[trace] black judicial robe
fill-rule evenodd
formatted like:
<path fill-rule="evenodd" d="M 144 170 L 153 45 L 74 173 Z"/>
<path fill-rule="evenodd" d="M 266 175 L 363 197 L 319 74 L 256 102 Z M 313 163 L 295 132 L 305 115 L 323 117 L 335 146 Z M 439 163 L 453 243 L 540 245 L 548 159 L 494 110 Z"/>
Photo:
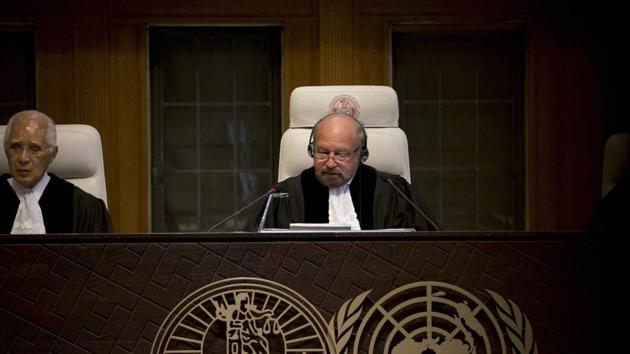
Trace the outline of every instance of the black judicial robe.
<path fill-rule="evenodd" d="M 410 186 L 402 177 L 379 171 L 369 166 L 360 164 L 350 186 L 350 190 L 353 203 L 362 230 L 397 228 L 413 228 L 417 230 L 434 230 L 424 217 L 419 213 L 387 182 L 387 178 L 391 179 L 398 188 L 408 197 L 413 200 Z M 320 183 L 316 178 L 313 167 L 303 171 L 299 176 L 291 177 L 281 182 L 276 188 L 278 192 L 285 192 L 290 195 L 286 198 L 274 198 L 266 219 L 265 228 L 289 228 L 289 223 L 328 223 L 328 205 L 329 193 L 328 188 Z M 258 214 L 259 219 L 262 214 L 262 210 Z"/>
<path fill-rule="evenodd" d="M 112 233 L 112 228 L 110 216 L 103 201 L 77 187 L 71 183 L 59 178 L 49 172 L 50 180 L 39 201 L 47 233 Z M 10 234 L 19 204 L 19 200 L 8 182 L 10 174 L 3 174 L 0 178 L 0 234 Z"/>

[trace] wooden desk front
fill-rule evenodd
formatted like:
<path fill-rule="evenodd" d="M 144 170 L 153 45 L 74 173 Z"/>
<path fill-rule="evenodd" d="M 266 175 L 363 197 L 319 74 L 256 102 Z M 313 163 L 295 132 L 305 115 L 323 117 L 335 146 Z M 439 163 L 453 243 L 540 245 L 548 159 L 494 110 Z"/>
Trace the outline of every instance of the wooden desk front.
<path fill-rule="evenodd" d="M 63 353 L 176 353 L 284 352 L 413 353 L 535 353 L 596 353 L 609 334 L 603 303 L 615 297 L 601 295 L 609 277 L 604 277 L 606 236 L 575 233 L 440 233 L 198 234 L 98 235 L 58 235 L 42 237 L 0 236 L 0 353 L 58 352 Z"/>

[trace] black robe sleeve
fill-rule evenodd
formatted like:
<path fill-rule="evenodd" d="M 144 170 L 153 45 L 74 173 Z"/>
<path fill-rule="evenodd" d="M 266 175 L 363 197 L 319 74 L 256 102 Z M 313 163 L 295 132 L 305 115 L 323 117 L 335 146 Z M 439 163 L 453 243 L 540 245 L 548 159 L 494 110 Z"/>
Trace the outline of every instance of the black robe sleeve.
<path fill-rule="evenodd" d="M 18 198 L 11 187 L 8 182 L 9 174 L 4 174 L 0 176 L 0 234 L 10 234 L 12 228 L 19 204 L 20 203 Z"/>
<path fill-rule="evenodd" d="M 39 201 L 47 233 L 112 233 L 112 226 L 110 216 L 103 201 L 84 191 L 72 184 L 49 172 L 50 180 Z M 19 200 L 7 181 L 10 176 L 7 174 L 0 177 L 0 217 L 0 233 L 10 233 L 19 204 Z"/>
<path fill-rule="evenodd" d="M 84 191 L 77 187 L 76 186 L 73 195 L 73 207 L 74 211 L 73 222 L 73 233 L 113 233 L 111 219 L 109 213 L 103 201 Z"/>

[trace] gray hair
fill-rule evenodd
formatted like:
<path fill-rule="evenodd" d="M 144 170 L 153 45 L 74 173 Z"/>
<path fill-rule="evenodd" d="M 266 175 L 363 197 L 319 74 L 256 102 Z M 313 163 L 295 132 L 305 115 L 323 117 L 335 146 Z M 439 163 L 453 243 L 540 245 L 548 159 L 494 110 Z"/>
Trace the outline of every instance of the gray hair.
<path fill-rule="evenodd" d="M 42 118 L 47 121 L 46 142 L 49 147 L 57 147 L 57 141 L 56 126 L 53 120 L 49 117 L 43 113 L 33 110 L 24 110 L 26 111 L 21 111 L 13 115 L 9 120 L 7 124 L 4 136 L 4 145 L 7 145 L 12 127 L 13 124 L 17 119 L 30 117 L 33 118 Z"/>

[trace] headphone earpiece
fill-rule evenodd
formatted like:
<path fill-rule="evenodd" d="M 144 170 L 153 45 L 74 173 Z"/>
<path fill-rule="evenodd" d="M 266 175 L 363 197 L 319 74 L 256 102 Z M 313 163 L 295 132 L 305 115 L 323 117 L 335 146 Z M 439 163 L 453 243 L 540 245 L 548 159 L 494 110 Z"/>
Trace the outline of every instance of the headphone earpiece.
<path fill-rule="evenodd" d="M 369 156 L 369 152 L 367 148 L 368 147 L 362 147 L 360 151 L 360 159 L 361 163 L 365 163 L 368 160 Z"/>
<path fill-rule="evenodd" d="M 310 133 L 308 146 L 307 147 L 307 152 L 309 156 L 309 157 L 314 158 L 314 145 L 313 136 L 314 128 L 313 128 Z"/>
<path fill-rule="evenodd" d="M 360 150 L 360 163 L 364 163 L 368 160 L 369 156 L 369 152 L 367 148 L 367 135 L 363 126 L 359 121 L 353 118 L 361 128 L 364 138 L 363 145 Z M 307 152 L 309 157 L 314 158 L 314 132 L 315 128 L 319 122 L 315 126 L 311 131 L 309 138 L 309 143 L 307 147 Z"/>

